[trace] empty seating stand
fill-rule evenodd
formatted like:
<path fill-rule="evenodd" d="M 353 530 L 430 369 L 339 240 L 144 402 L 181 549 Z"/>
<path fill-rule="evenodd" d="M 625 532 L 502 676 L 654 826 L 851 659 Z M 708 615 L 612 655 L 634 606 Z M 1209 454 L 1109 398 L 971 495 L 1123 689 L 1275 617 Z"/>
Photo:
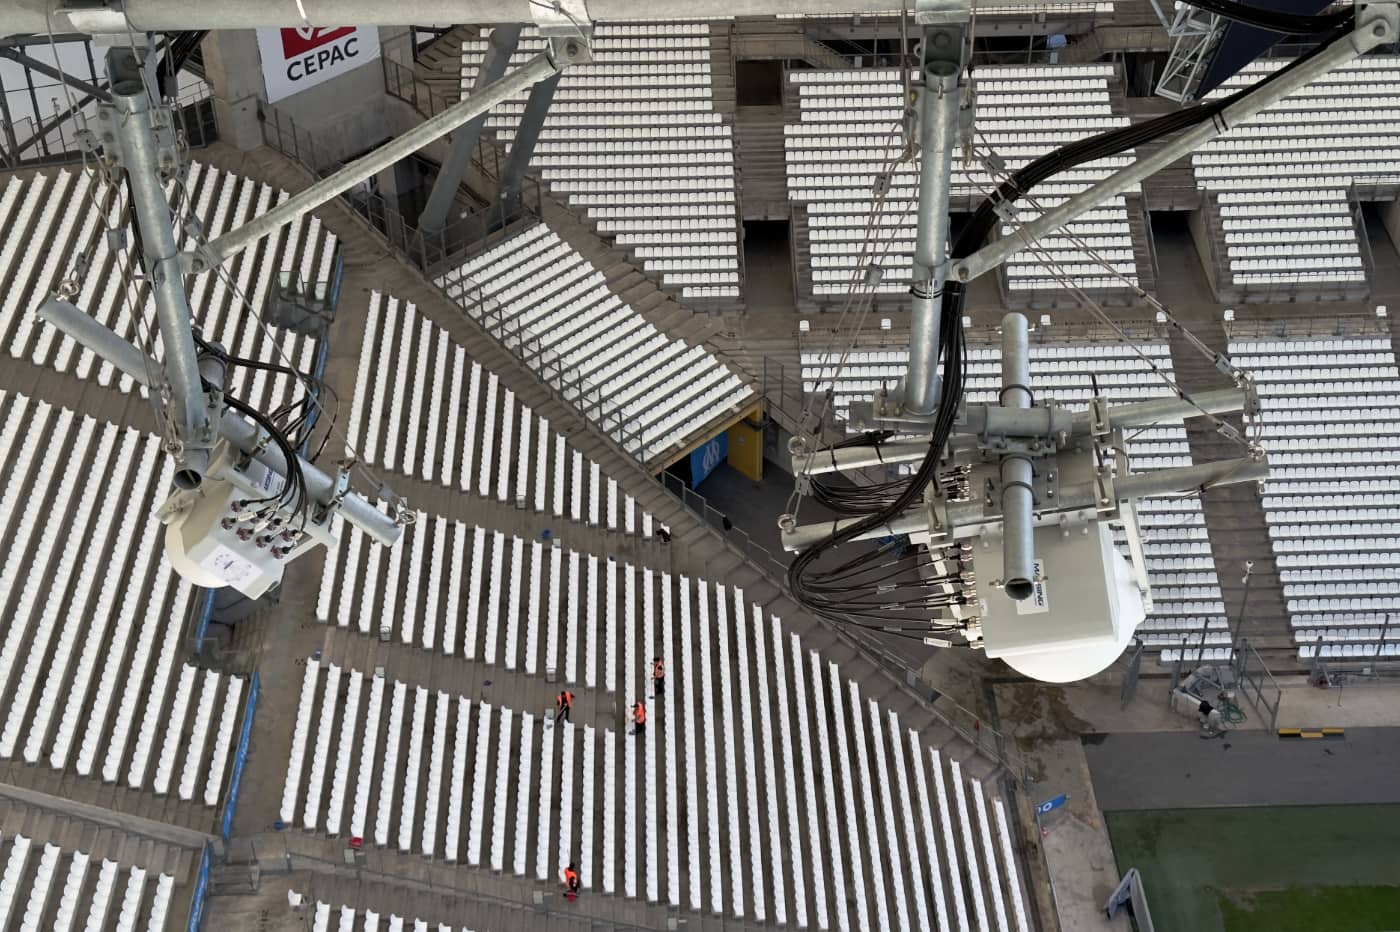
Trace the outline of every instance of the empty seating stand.
<path fill-rule="evenodd" d="M 46 930 L 149 930 L 155 932 L 187 926 L 184 907 L 189 902 L 189 891 L 171 874 L 127 862 L 118 845 L 107 844 L 111 858 L 51 843 L 19 832 L 0 832 L 0 928 L 22 932 Z M 151 842 L 131 837 L 133 851 L 138 840 L 144 848 L 155 849 Z M 187 858 L 176 858 L 182 867 Z"/>
<path fill-rule="evenodd" d="M 460 917 L 454 916 L 453 921 L 430 921 L 418 918 L 403 916 L 391 910 L 378 911 L 368 907 L 359 908 L 349 905 L 334 906 L 319 899 L 312 904 L 303 905 L 309 913 L 309 932 L 407 932 L 473 932 L 473 926 L 459 922 Z"/>
<path fill-rule="evenodd" d="M 362 461 L 541 513 L 651 537 L 655 521 L 603 474 L 597 464 L 569 446 L 565 438 L 499 381 L 497 374 L 477 363 L 441 329 L 416 313 L 413 304 L 372 292 L 346 437 Z M 381 360 L 398 360 L 400 365 L 382 365 Z"/>
<path fill-rule="evenodd" d="M 1264 489 L 1263 506 L 1288 612 L 1301 657 L 1397 657 L 1397 637 L 1387 622 L 1400 608 L 1400 463 L 1395 452 L 1400 445 L 1400 375 L 1389 335 L 1366 337 L 1235 339 L 1228 348 L 1238 366 L 1252 374 L 1260 397 L 1261 415 L 1252 433 L 1270 454 L 1270 478 Z"/>
<path fill-rule="evenodd" d="M 1154 606 L 1138 631 L 1146 645 L 1163 651 L 1163 660 L 1173 660 L 1184 647 L 1191 658 L 1222 659 L 1228 655 L 1230 638 L 1210 544 L 1198 496 L 1147 499 L 1139 505 Z M 1143 357 L 1126 344 L 1083 345 L 1047 342 L 1031 344 L 1031 372 L 1038 399 L 1050 399 L 1072 408 L 1084 408 L 1092 394 L 1091 374 L 1108 400 L 1122 404 L 1171 394 L 1168 384 L 1151 370 L 1153 364 L 1169 376 L 1172 372 L 1171 352 L 1167 343 L 1139 344 Z M 851 403 L 886 389 L 893 390 L 907 369 L 907 350 L 857 349 L 848 354 L 843 367 L 838 354 L 829 360 L 823 353 L 803 352 L 801 360 L 805 394 L 831 392 L 834 415 L 843 419 Z M 1130 461 L 1135 469 L 1161 468 L 1191 464 L 1184 426 L 1167 425 L 1135 432 L 1129 444 Z M 999 348 L 973 344 L 968 348 L 967 401 L 997 403 Z M 1126 545 L 1120 536 L 1120 547 L 1126 554 Z"/>
<path fill-rule="evenodd" d="M 707 436 L 722 420 L 732 420 L 754 400 L 754 389 L 707 348 L 668 337 L 610 291 L 601 273 L 545 225 L 538 224 L 475 257 L 438 280 L 450 296 L 599 427 L 645 464 L 653 462 Z"/>
<path fill-rule="evenodd" d="M 614 640 L 597 631 L 594 644 L 611 643 L 621 705 L 645 698 L 651 711 L 645 733 L 554 721 L 546 687 L 536 709 L 431 690 L 395 678 L 395 671 L 345 668 L 327 656 L 306 661 L 281 809 L 290 824 L 397 852 L 557 884 L 563 865 L 576 863 L 585 888 L 702 913 L 824 929 L 949 928 L 946 915 L 995 917 L 998 929 L 1027 930 L 1020 868 L 1008 839 L 1005 808 L 992 789 L 960 769 L 969 763 L 928 744 L 925 736 L 875 701 L 735 588 L 651 570 L 617 587 L 627 625 Z M 656 655 L 677 661 L 662 698 L 651 699 L 650 662 Z M 355 813 L 348 824 L 321 815 L 338 812 L 353 785 Z M 370 799 L 380 800 L 371 823 L 360 815 Z"/>
<path fill-rule="evenodd" d="M 132 343 L 143 344 L 144 322 L 154 319 L 154 300 L 135 278 L 140 276 L 129 247 L 115 253 L 107 229 L 122 228 L 130 244 L 123 188 L 100 185 L 94 172 L 66 169 L 12 178 L 0 193 L 0 341 L 13 359 L 23 359 L 131 391 L 133 381 L 36 318 L 33 310 L 63 284 L 72 285 L 72 302 Z M 260 323 L 270 291 L 284 274 L 306 282 L 329 283 L 336 273 L 338 240 L 309 215 L 266 237 L 222 267 L 221 272 L 195 277 L 189 290 L 191 310 L 206 339 L 219 343 L 231 354 L 312 373 L 319 348 L 316 340 Z M 256 181 L 191 161 L 185 180 L 166 186 L 178 215 L 192 222 L 176 224 L 181 249 L 194 247 L 186 226 L 197 225 L 210 239 L 270 209 L 288 195 Z M 302 386 L 286 373 L 236 368 L 228 388 L 258 410 L 271 411 L 303 395 Z"/>
<path fill-rule="evenodd" d="M 420 512 L 389 554 L 388 577 L 374 570 L 384 549 L 368 543 L 358 529 L 341 523 L 338 542 L 324 562 L 316 615 L 321 622 L 445 654 L 562 679 L 616 691 L 616 675 L 608 667 L 619 629 L 637 605 L 630 592 L 650 579 L 647 571 L 628 563 L 564 548 L 558 539 L 530 540 Z M 619 605 L 618 591 L 629 594 Z"/>
<path fill-rule="evenodd" d="M 1367 254 L 1358 223 L 1359 200 L 1393 199 L 1400 188 L 1400 140 L 1394 127 L 1400 122 L 1400 56 L 1366 56 L 1327 73 L 1307 87 L 1202 146 L 1192 157 L 1197 184 L 1208 193 L 1207 216 L 1216 250 L 1217 289 L 1222 300 L 1267 300 L 1272 297 L 1354 299 L 1367 294 Z M 1208 96 L 1218 98 L 1260 81 L 1287 63 L 1285 59 L 1261 59 L 1244 67 Z"/>
<path fill-rule="evenodd" d="M 109 424 L 12 393 L 0 392 L 0 537 L 7 541 L 0 581 L 5 607 L 0 673 L 0 759 L 43 765 L 58 771 L 172 797 L 202 808 L 221 803 L 234 731 L 242 706 L 243 680 L 182 663 L 192 587 L 175 577 L 162 552 L 154 510 L 170 486 L 172 466 L 161 452 L 159 437 Z"/>
<path fill-rule="evenodd" d="M 789 75 L 799 105 L 800 121 L 785 127 L 788 188 L 794 202 L 807 207 L 811 289 L 815 298 L 845 294 L 865 279 L 862 244 L 871 239 L 872 263 L 882 268 L 875 291 L 891 294 L 907 292 L 916 233 L 918 157 L 902 160 L 903 77 L 891 68 L 844 70 L 794 70 Z M 971 163 L 954 154 L 953 197 L 979 200 L 999 182 L 983 164 L 988 152 L 996 152 L 1009 172 L 1067 143 L 1128 123 L 1128 117 L 1113 115 L 1109 87 L 1113 65 L 981 67 L 975 71 L 977 150 Z M 1060 273 L 1076 287 L 1098 292 L 1129 291 L 1136 286 L 1136 263 L 1125 204 L 1121 196 L 1041 238 L 1036 250 L 1022 250 L 1005 265 L 1005 280 L 1014 300 L 1061 289 Z M 1034 202 L 1052 208 L 1133 159 L 1130 152 L 1074 168 L 1035 188 Z M 877 179 L 889 172 L 884 208 L 868 238 L 866 229 L 877 199 Z M 1018 221 L 1034 219 L 1040 211 L 1029 199 L 1017 203 Z M 1002 225 L 1003 235 L 1015 225 Z"/>
<path fill-rule="evenodd" d="M 600 232 L 631 251 L 643 269 L 690 300 L 739 298 L 739 243 L 732 128 L 712 106 L 710 24 L 669 22 L 640 24 L 598 23 L 593 30 L 593 62 L 569 68 L 561 79 L 534 152 L 533 165 L 550 188 L 592 219 Z M 504 143 L 512 139 L 527 97 L 523 93 L 495 109 L 486 123 Z M 491 32 L 483 30 L 481 39 L 463 42 L 463 91 L 472 88 Z M 545 47 L 534 27 L 526 27 L 513 62 L 516 66 Z"/>

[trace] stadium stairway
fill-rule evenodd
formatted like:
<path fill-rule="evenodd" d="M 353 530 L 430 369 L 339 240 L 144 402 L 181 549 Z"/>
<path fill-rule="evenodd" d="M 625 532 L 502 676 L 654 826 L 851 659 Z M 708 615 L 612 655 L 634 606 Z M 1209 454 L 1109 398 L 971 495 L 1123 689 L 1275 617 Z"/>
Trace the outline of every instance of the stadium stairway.
<path fill-rule="evenodd" d="M 1296 663 L 1296 653 L 1257 484 L 1243 483 L 1212 489 L 1201 496 L 1227 618 L 1274 666 Z M 1173 327 L 1170 341 L 1175 372 L 1179 385 L 1189 393 L 1232 387 L 1229 380 Z M 1236 443 L 1218 433 L 1209 418 L 1199 417 L 1185 421 L 1193 460 L 1198 463 L 1237 457 L 1245 452 Z M 1214 316 L 1190 320 L 1186 325 L 1210 347 L 1224 347 L 1227 342 L 1222 323 Z M 1253 561 L 1246 606 L 1243 582 L 1246 561 Z M 1238 415 L 1226 419 L 1238 430 L 1243 425 Z M 1240 624 L 1242 607 L 1245 613 Z"/>
<path fill-rule="evenodd" d="M 460 99 L 461 87 L 462 46 L 464 41 L 479 38 L 481 27 L 474 25 L 455 25 L 450 30 L 434 39 L 430 44 L 419 50 L 414 62 L 414 71 L 436 94 L 449 103 Z"/>
<path fill-rule="evenodd" d="M 518 399 L 569 436 L 571 445 L 596 462 L 659 521 L 672 529 L 672 570 L 720 580 L 745 589 L 751 600 L 788 619 L 807 618 L 774 583 L 757 570 L 714 529 L 665 491 L 631 458 L 574 410 L 558 400 L 531 370 L 493 341 L 451 301 L 414 268 L 392 256 L 389 246 L 349 207 L 337 199 L 316 213 L 339 238 L 346 266 L 338 324 L 341 335 L 355 326 L 344 327 L 350 314 L 364 315 L 368 288 L 375 287 L 416 304 L 419 312 L 447 331 L 453 341 L 465 347 L 469 356 L 500 375 L 503 384 L 513 389 Z M 204 151 L 208 162 L 236 171 L 255 173 L 264 180 L 294 191 L 306 187 L 310 178 L 301 167 L 266 147 L 243 154 L 218 144 Z M 813 632 L 795 628 L 812 647 L 823 650 L 823 644 L 841 645 L 832 659 L 854 661 L 857 651 L 825 627 L 809 620 Z M 342 337 L 333 341 L 327 372 L 333 377 L 338 367 L 352 376 L 360 341 Z M 581 224 L 571 213 L 555 207 L 576 223 L 571 227 L 551 212 L 551 228 L 576 247 L 582 239 Z M 616 286 L 638 276 L 632 287 L 641 286 L 647 278 L 634 270 L 609 281 Z M 682 309 L 675 303 L 675 312 L 652 321 L 673 320 Z M 350 397 L 351 381 L 345 381 L 343 397 Z M 863 677 L 842 667 L 845 674 L 863 682 Z M 695 315 L 690 318 L 712 326 L 708 319 Z M 816 631 L 827 632 L 813 641 Z"/>
<path fill-rule="evenodd" d="M 785 219 L 791 212 L 787 189 L 784 143 L 784 109 L 779 106 L 765 107 L 745 107 L 736 111 L 734 122 L 736 161 L 738 168 L 738 195 L 742 217 L 749 219 Z"/>
<path fill-rule="evenodd" d="M 729 23 L 730 39 L 737 60 L 802 60 L 816 68 L 838 69 L 848 67 L 849 61 L 830 47 L 812 38 L 806 32 L 801 19 L 775 19 L 763 17 L 735 18 Z"/>
<path fill-rule="evenodd" d="M 349 207 L 336 200 L 317 213 L 340 238 L 346 266 L 339 315 L 333 331 L 327 375 L 343 397 L 349 397 L 360 350 L 356 327 L 362 325 L 372 287 L 410 301 L 482 365 L 496 372 L 520 400 L 569 435 L 570 445 L 595 461 L 659 521 L 671 528 L 673 541 L 665 550 L 643 548 L 635 553 L 639 562 L 744 589 L 745 600 L 783 619 L 785 631 L 800 635 L 804 648 L 817 650 L 823 660 L 837 662 L 842 679 L 861 683 L 862 698 L 875 701 L 918 729 L 925 745 L 940 748 L 945 760 L 960 760 L 965 777 L 988 785 L 998 779 L 997 768 L 941 721 L 939 714 L 860 644 L 806 615 L 783 594 L 783 590 L 713 528 L 671 498 L 639 465 L 552 394 L 529 369 L 500 347 L 415 269 L 390 254 L 387 247 Z M 292 697 L 300 678 L 290 660 L 319 647 L 329 658 L 369 672 L 383 664 L 393 676 L 452 688 L 453 694 L 474 694 L 481 683 L 461 679 L 462 662 L 436 663 L 428 652 L 339 633 L 315 622 L 292 622 L 293 613 L 263 656 L 264 688 L 273 691 L 255 725 L 254 744 L 259 747 L 243 780 L 248 798 L 240 808 L 238 830 L 254 834 L 260 854 L 270 846 L 287 846 L 321 862 L 342 860 L 343 844 L 290 832 L 261 836 L 268 823 L 268 790 L 280 783 L 296 704 Z M 458 869 L 394 851 L 374 851 L 377 867 L 401 879 L 429 878 L 436 884 L 488 893 L 494 889 L 519 902 L 527 902 L 537 884 Z M 224 150 L 207 153 L 209 161 L 232 160 L 235 168 L 295 190 L 309 183 L 301 169 L 267 149 L 241 155 Z M 520 709 L 546 709 L 556 688 L 541 677 L 507 676 L 493 668 L 478 675 L 495 683 L 493 694 L 520 695 L 511 704 Z M 414 506 L 466 513 L 479 500 L 410 484 L 395 476 L 397 486 L 419 497 Z M 621 700 L 615 695 L 591 698 L 578 704 L 579 719 L 619 720 Z M 320 576 L 310 564 L 287 589 L 290 606 L 304 605 Z M 616 551 L 616 540 L 580 534 L 577 546 L 602 555 Z M 520 514 L 508 509 L 489 513 L 509 530 L 527 534 Z M 609 899 L 609 909 L 642 907 L 638 904 Z"/>
<path fill-rule="evenodd" d="M 657 284 L 656 280 L 645 274 L 628 250 L 613 245 L 611 238 L 599 233 L 595 223 L 567 206 L 565 202 L 551 195 L 541 194 L 541 208 L 544 220 L 551 230 L 602 273 L 611 292 L 641 314 L 646 320 L 671 337 L 694 343 L 706 343 L 719 328 L 719 322 L 711 316 L 697 313 L 683 305 L 674 295 Z"/>

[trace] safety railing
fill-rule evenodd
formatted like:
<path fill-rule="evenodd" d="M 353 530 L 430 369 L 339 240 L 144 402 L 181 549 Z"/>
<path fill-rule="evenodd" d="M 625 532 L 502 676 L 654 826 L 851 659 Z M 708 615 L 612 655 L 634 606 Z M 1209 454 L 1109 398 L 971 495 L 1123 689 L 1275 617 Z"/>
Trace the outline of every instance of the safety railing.
<path fill-rule="evenodd" d="M 89 101 L 81 105 L 76 113 L 68 109 L 66 98 L 53 99 L 53 112 L 47 116 L 22 117 L 5 125 L 0 140 L 0 163 L 9 168 L 67 164 L 94 157 L 83 149 L 80 135 L 96 112 L 97 102 Z M 202 148 L 218 140 L 219 134 L 213 100 L 206 85 L 199 85 L 188 89 L 174 101 L 175 124 L 187 148 Z"/>
<path fill-rule="evenodd" d="M 443 275 L 471 255 L 512 234 L 522 224 L 538 220 L 541 215 L 541 188 L 537 178 L 527 176 L 522 183 L 520 201 L 508 208 L 502 203 L 457 213 L 441 230 L 428 231 L 420 229 L 392 203 L 379 194 L 367 182 L 352 188 L 341 196 L 390 247 L 431 277 Z M 296 125 L 290 117 L 268 104 L 259 102 L 258 113 L 265 144 L 300 164 L 317 177 L 324 177 L 343 167 L 343 162 L 333 156 L 308 133 Z"/>
<path fill-rule="evenodd" d="M 388 57 L 381 57 L 386 93 L 410 105 L 425 119 L 433 117 L 459 102 L 445 97 L 417 75 L 415 71 Z M 501 154 L 499 146 L 484 136 L 473 154 L 472 164 L 486 179 L 494 181 L 501 177 Z"/>
<path fill-rule="evenodd" d="M 618 411 L 611 394 L 579 373 L 563 355 L 552 348 L 552 342 L 525 324 L 521 317 L 487 295 L 481 286 L 465 276 L 448 272 L 441 286 L 451 300 L 460 305 L 471 316 L 477 319 L 498 344 L 531 368 L 561 401 L 572 407 L 619 443 L 631 455 L 644 465 L 663 452 L 659 438 L 648 435 L 643 427 L 628 422 Z"/>
<path fill-rule="evenodd" d="M 891 650 L 868 632 L 812 615 L 817 622 L 880 667 L 923 704 L 943 723 L 986 758 L 999 764 L 1019 785 L 1033 782 L 1033 771 L 1007 738 L 976 713 L 963 707 L 926 680 L 907 658 Z M 680 477 L 665 472 L 658 477 L 664 489 L 702 519 L 704 523 L 718 531 L 729 548 L 746 559 L 776 587 L 785 593 L 789 592 L 786 581 L 788 564 L 756 541 L 723 512 L 713 507 L 705 496 L 694 490 Z"/>
<path fill-rule="evenodd" d="M 371 852 L 361 851 L 350 861 L 323 857 L 324 843 L 310 833 L 285 830 L 274 835 L 257 835 L 246 840 L 248 855 L 246 863 L 257 865 L 261 875 L 306 872 L 306 886 L 296 885 L 313 901 L 318 898 L 320 877 L 402 887 L 404 879 L 403 873 L 379 869 L 380 860 Z M 422 877 L 414 880 L 414 888 L 436 895 L 473 901 L 511 914 L 505 928 L 549 928 L 557 917 L 570 928 L 598 932 L 609 930 L 644 932 L 665 926 L 659 919 L 642 926 L 615 915 L 617 910 L 606 908 L 607 918 L 588 915 L 580 905 L 562 902 L 562 888 L 553 893 L 531 892 L 528 900 L 519 900 L 482 890 L 475 872 L 453 871 L 445 875 L 461 882 L 461 886 L 435 883 L 432 872 L 424 872 Z M 344 904 L 343 887 L 337 884 L 324 899 L 338 906 Z M 504 889 L 497 883 L 492 889 L 499 891 Z M 608 902 L 608 898 L 600 898 L 597 902 Z"/>
<path fill-rule="evenodd" d="M 1348 314 L 1287 317 L 1268 317 L 1226 320 L 1223 325 L 1227 338 L 1233 340 L 1265 339 L 1298 339 L 1384 336 L 1389 334 L 1388 318 L 1378 316 L 1373 312 L 1359 311 L 1353 314 Z"/>
<path fill-rule="evenodd" d="M 1247 638 L 1242 638 L 1235 652 L 1233 663 L 1236 686 L 1245 698 L 1249 700 L 1261 718 L 1268 721 L 1268 728 L 1271 733 L 1276 730 L 1282 694 L 1281 688 Z"/>

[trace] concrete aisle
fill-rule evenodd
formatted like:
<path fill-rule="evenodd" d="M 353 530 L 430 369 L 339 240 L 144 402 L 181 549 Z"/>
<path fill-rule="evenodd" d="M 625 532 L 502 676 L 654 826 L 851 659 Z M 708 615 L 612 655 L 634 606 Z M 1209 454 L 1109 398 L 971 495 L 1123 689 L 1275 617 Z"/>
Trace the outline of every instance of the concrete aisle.
<path fill-rule="evenodd" d="M 1099 805 L 1104 811 L 1232 806 L 1310 805 L 1400 802 L 1400 730 L 1393 728 L 1348 729 L 1342 740 L 1284 739 L 1263 731 L 1232 732 L 1219 739 L 1203 739 L 1192 733 L 1138 733 L 1085 738 L 1085 752 Z"/>

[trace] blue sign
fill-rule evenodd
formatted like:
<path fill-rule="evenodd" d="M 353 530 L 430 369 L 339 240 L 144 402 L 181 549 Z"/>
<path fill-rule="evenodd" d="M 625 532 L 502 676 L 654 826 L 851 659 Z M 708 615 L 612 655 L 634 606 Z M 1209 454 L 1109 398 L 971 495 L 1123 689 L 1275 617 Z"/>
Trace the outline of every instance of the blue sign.
<path fill-rule="evenodd" d="M 1068 794 L 1062 794 L 1041 804 L 1036 807 L 1036 813 L 1037 817 L 1045 815 L 1062 806 L 1067 802 Z"/>
<path fill-rule="evenodd" d="M 722 463 L 727 459 L 727 433 L 722 433 L 693 451 L 690 455 L 691 487 L 696 487 Z"/>

